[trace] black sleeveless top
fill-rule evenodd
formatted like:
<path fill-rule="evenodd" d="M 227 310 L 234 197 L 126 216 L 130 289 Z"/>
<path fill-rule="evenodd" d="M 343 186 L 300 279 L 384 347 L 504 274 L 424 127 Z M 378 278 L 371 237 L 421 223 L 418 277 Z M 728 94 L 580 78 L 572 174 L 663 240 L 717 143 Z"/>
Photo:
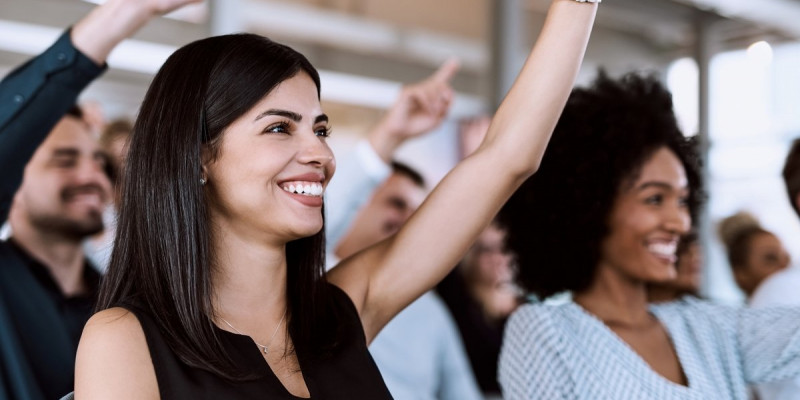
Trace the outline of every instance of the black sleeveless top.
<path fill-rule="evenodd" d="M 161 399 L 301 399 L 289 393 L 272 371 L 262 356 L 259 349 L 250 337 L 236 334 L 217 328 L 225 349 L 237 364 L 257 373 L 265 372 L 260 378 L 241 382 L 231 382 L 207 371 L 191 367 L 182 362 L 168 346 L 156 323 L 149 314 L 134 306 L 122 305 L 136 315 L 145 334 L 156 376 Z M 331 300 L 342 318 L 345 333 L 343 342 L 334 355 L 311 361 L 301 361 L 301 370 L 312 399 L 373 400 L 392 399 L 376 365 L 368 351 L 362 325 L 356 309 L 348 295 L 336 286 L 330 285 Z"/>

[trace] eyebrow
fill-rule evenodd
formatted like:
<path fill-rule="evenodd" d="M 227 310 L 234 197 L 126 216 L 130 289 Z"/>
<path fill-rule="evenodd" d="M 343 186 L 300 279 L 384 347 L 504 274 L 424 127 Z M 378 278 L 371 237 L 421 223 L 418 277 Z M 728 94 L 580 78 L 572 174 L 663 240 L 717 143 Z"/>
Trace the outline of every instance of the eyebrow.
<path fill-rule="evenodd" d="M 647 189 L 653 187 L 659 188 L 667 190 L 674 190 L 675 188 L 670 184 L 665 182 L 657 181 L 650 181 L 643 183 L 637 187 L 637 191 L 642 191 Z M 689 189 L 685 186 L 677 189 L 680 190 Z"/>
<path fill-rule="evenodd" d="M 69 148 L 58 148 L 53 151 L 53 157 L 76 157 L 79 155 L 79 151 L 77 149 Z"/>
<path fill-rule="evenodd" d="M 295 122 L 299 122 L 302 120 L 302 116 L 299 114 L 291 111 L 278 109 L 270 109 L 263 112 L 256 117 L 253 121 L 257 121 L 263 118 L 263 117 L 272 115 L 277 116 L 288 118 Z M 326 114 L 321 114 L 315 118 L 314 123 L 324 122 L 328 122 L 329 118 Z"/>

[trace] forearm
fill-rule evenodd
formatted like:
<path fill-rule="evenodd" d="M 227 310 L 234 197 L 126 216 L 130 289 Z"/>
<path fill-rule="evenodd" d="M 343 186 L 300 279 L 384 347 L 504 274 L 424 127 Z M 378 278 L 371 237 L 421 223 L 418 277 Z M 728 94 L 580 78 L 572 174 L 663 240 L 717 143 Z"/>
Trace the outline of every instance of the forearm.
<path fill-rule="evenodd" d="M 72 40 L 76 48 L 99 65 L 103 64 L 115 46 L 141 28 L 156 12 L 150 5 L 148 1 L 142 0 L 109 0 L 102 5 L 93 9 L 90 13 L 76 24 L 72 30 Z"/>
<path fill-rule="evenodd" d="M 75 104 L 77 97 L 84 88 L 103 72 L 104 67 L 99 66 L 76 50 L 66 33 L 43 53 L 15 70 L 0 82 L 0 102 L 4 105 L 0 112 L 0 168 L 3 172 L 3 177 L 0 181 L 0 221 L 5 220 L 13 197 L 21 181 L 24 168 L 35 150 L 66 111 Z"/>
<path fill-rule="evenodd" d="M 370 145 L 375 152 L 384 162 L 389 163 L 391 162 L 398 147 L 403 143 L 404 139 L 402 136 L 397 134 L 385 119 L 377 124 L 368 135 L 368 141 Z"/>
<path fill-rule="evenodd" d="M 559 118 L 573 86 L 587 45 L 598 4 L 582 3 L 571 0 L 553 0 L 547 19 L 538 39 L 518 77 L 496 113 L 483 144 L 479 150 L 497 151 L 499 159 L 505 159 L 504 169 L 519 174 L 524 178 L 537 170 L 552 132 Z"/>

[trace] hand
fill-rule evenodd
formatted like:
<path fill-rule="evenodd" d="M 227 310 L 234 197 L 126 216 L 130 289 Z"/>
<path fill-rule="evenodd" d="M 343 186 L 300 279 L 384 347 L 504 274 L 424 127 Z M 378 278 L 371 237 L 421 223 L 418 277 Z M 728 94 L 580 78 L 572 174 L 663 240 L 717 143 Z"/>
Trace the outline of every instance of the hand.
<path fill-rule="evenodd" d="M 402 90 L 395 103 L 371 134 L 369 139 L 372 146 L 385 161 L 390 161 L 396 148 L 406 140 L 429 132 L 438 127 L 448 112 L 454 96 L 450 81 L 459 69 L 459 63 L 452 59 L 444 63 L 433 75 L 418 83 L 406 86 Z"/>
<path fill-rule="evenodd" d="M 75 24 L 71 33 L 71 39 L 76 48 L 99 65 L 103 64 L 110 53 L 121 41 L 131 36 L 152 18 L 191 3 L 199 3 L 203 0 L 108 0 L 100 6 L 96 7 L 85 17 Z"/>

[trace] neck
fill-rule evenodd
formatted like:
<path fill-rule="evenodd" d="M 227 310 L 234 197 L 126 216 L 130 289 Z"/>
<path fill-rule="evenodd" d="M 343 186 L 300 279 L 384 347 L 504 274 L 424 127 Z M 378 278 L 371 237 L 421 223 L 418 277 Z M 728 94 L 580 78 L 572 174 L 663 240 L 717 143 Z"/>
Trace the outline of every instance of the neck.
<path fill-rule="evenodd" d="M 652 319 L 648 310 L 647 288 L 644 282 L 632 279 L 622 274 L 616 269 L 608 265 L 600 265 L 597 269 L 597 275 L 589 288 L 583 292 L 575 294 L 574 301 L 588 311 L 596 316 L 607 324 L 620 324 L 634 326 L 646 323 Z"/>
<path fill-rule="evenodd" d="M 661 303 L 668 302 L 679 299 L 683 293 L 683 292 L 677 289 L 661 286 L 650 286 L 647 290 L 648 297 L 648 301 L 654 303 Z"/>
<path fill-rule="evenodd" d="M 83 251 L 81 241 L 74 238 L 69 238 L 54 232 L 49 232 L 38 229 L 16 218 L 12 218 L 11 223 L 14 241 L 26 252 L 46 267 L 65 296 L 69 297 L 86 293 L 88 288 L 83 278 L 83 270 L 85 263 L 85 255 Z"/>
<path fill-rule="evenodd" d="M 260 241 L 251 235 L 239 234 L 230 230 L 221 230 L 215 235 L 214 242 L 215 266 L 212 279 L 214 309 L 217 315 L 228 321 L 244 332 L 264 332 L 267 327 L 273 327 L 286 310 L 286 278 L 287 269 L 285 244 L 276 245 Z"/>

